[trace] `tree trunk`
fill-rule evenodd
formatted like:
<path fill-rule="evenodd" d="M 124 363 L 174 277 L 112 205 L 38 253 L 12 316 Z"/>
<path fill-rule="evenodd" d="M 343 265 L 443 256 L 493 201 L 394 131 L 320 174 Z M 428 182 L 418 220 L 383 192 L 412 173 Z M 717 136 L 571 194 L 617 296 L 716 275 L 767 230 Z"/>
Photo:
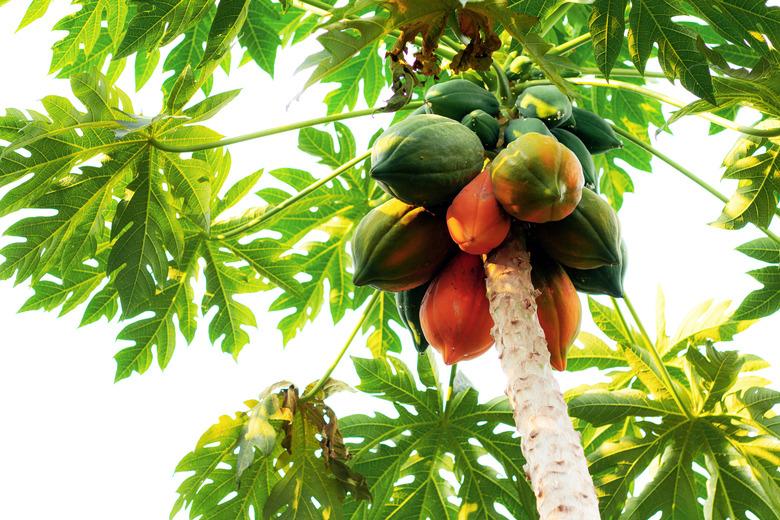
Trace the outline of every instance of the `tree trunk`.
<path fill-rule="evenodd" d="M 579 434 L 574 430 L 560 389 L 552 373 L 549 353 L 536 311 L 535 292 L 531 280 L 530 256 L 520 238 L 510 238 L 486 259 L 487 289 L 491 314 L 495 324 L 492 332 L 503 370 L 507 377 L 506 393 L 513 407 L 516 426 L 521 438 L 521 448 L 527 462 L 525 469 L 537 498 L 537 509 L 542 520 L 591 520 L 600 518 L 594 486 L 589 473 Z"/>

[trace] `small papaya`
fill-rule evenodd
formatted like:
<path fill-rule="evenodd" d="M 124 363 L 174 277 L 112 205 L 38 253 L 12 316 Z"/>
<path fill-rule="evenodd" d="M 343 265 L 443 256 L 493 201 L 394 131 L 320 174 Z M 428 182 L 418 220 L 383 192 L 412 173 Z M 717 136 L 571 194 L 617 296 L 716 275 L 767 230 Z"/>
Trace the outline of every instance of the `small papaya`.
<path fill-rule="evenodd" d="M 619 263 L 620 257 L 620 228 L 618 218 L 611 206 L 595 192 L 586 188 L 582 192 L 581 202 L 570 215 L 559 221 L 545 223 L 536 227 L 534 231 L 535 239 L 549 256 L 565 266 L 580 269 L 591 269 Z"/>
<path fill-rule="evenodd" d="M 424 353 L 429 345 L 422 331 L 420 320 L 420 313 L 422 300 L 427 290 L 429 284 L 427 283 L 408 290 L 396 292 L 395 297 L 396 304 L 400 317 L 404 324 L 411 334 L 415 349 L 420 353 Z"/>
<path fill-rule="evenodd" d="M 450 365 L 465 359 L 474 358 L 485 352 L 493 342 L 491 332 L 493 321 L 489 311 L 489 304 L 486 294 L 483 265 L 481 257 L 458 252 L 432 281 L 426 292 L 421 305 L 420 318 L 424 335 L 429 344 L 441 354 L 445 363 Z"/>
<path fill-rule="evenodd" d="M 435 84 L 428 88 L 424 96 L 425 103 L 429 106 L 432 113 L 459 121 L 473 110 L 480 109 L 493 116 L 499 115 L 499 103 L 496 97 L 489 91 L 465 79 L 453 79 L 448 81 Z"/>
<path fill-rule="evenodd" d="M 594 189 L 598 186 L 597 171 L 592 156 L 580 139 L 570 132 L 561 128 L 553 128 L 551 131 L 552 135 L 562 144 L 572 151 L 577 157 L 582 167 L 586 187 Z"/>
<path fill-rule="evenodd" d="M 484 149 L 478 137 L 460 123 L 444 117 L 432 114 L 422 114 L 410 116 L 389 128 L 377 139 L 372 148 L 370 175 L 387 193 L 404 202 L 418 206 L 430 207 L 448 204 L 459 191 L 482 170 Z"/>
<path fill-rule="evenodd" d="M 497 119 L 481 109 L 477 109 L 469 113 L 462 119 L 461 123 L 475 133 L 480 140 L 485 149 L 494 149 L 499 139 L 500 131 L 500 127 Z"/>
<path fill-rule="evenodd" d="M 541 120 L 536 118 L 523 118 L 521 119 L 512 119 L 506 126 L 504 132 L 505 146 L 522 135 L 528 133 L 536 133 L 551 136 L 552 134 Z"/>
<path fill-rule="evenodd" d="M 352 250 L 355 267 L 353 281 L 356 286 L 368 285 L 387 291 L 399 291 L 411 289 L 428 282 L 450 256 L 454 249 L 443 214 L 435 215 L 422 208 L 409 205 L 394 198 L 369 211 L 359 222 L 352 239 Z"/>
<path fill-rule="evenodd" d="M 621 241 L 619 262 L 616 264 L 603 266 L 598 268 L 584 270 L 567 267 L 563 267 L 569 276 L 577 291 L 589 294 L 600 294 L 612 296 L 621 299 L 624 295 L 623 283 L 627 267 L 627 249 L 624 241 Z"/>
<path fill-rule="evenodd" d="M 556 370 L 564 371 L 566 367 L 566 356 L 569 349 L 574 342 L 579 332 L 582 313 L 581 304 L 574 285 L 562 267 L 548 258 L 542 258 L 538 255 L 532 255 L 532 284 L 538 292 L 536 299 L 538 319 L 544 333 L 550 357 L 550 363 Z"/>
<path fill-rule="evenodd" d="M 507 213 L 519 220 L 535 223 L 540 223 L 562 219 L 574 211 L 581 198 L 584 182 L 582 168 L 574 153 L 557 141 L 554 137 L 528 132 L 512 142 L 495 157 L 490 166 L 495 197 Z"/>
<path fill-rule="evenodd" d="M 521 116 L 532 118 L 537 118 L 543 121 L 549 127 L 555 127 L 572 116 L 572 104 L 568 97 L 556 87 L 553 85 L 537 85 L 525 89 L 518 97 L 516 101 L 516 106 Z"/>
<path fill-rule="evenodd" d="M 622 143 L 617 136 L 608 122 L 596 114 L 582 108 L 574 107 L 572 111 L 572 118 L 561 126 L 574 134 L 582 141 L 591 154 L 596 154 L 603 153 L 609 150 L 622 147 Z"/>
<path fill-rule="evenodd" d="M 489 171 L 485 170 L 460 191 L 454 199 L 446 213 L 447 225 L 452 238 L 462 251 L 475 255 L 486 254 L 503 242 L 510 230 L 510 218 L 502 209 L 495 198 Z"/>

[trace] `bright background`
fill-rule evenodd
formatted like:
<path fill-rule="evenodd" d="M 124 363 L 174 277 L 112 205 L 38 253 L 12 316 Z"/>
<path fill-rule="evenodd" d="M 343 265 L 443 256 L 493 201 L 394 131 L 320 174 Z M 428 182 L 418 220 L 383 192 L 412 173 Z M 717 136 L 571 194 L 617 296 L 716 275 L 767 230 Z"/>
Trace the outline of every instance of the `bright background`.
<path fill-rule="evenodd" d="M 146 374 L 114 384 L 114 354 L 122 347 L 114 339 L 121 327 L 103 322 L 80 329 L 78 311 L 61 318 L 43 312 L 15 313 L 32 292 L 25 284 L 15 288 L 9 281 L 0 283 L 0 517 L 17 520 L 59 518 L 130 520 L 167 518 L 181 477 L 172 474 L 176 463 L 218 417 L 244 408 L 242 402 L 277 380 L 288 379 L 302 386 L 319 377 L 335 355 L 358 317 L 350 314 L 335 328 L 326 312 L 284 349 L 274 321 L 280 316 L 263 312 L 269 302 L 267 294 L 243 299 L 258 311 L 258 329 L 250 331 L 252 340 L 236 361 L 210 344 L 203 326 L 190 346 L 181 343 L 164 375 L 155 364 Z M 733 250 L 736 245 L 761 235 L 751 227 L 739 232 L 723 231 L 706 225 L 718 217 L 722 204 L 667 165 L 654 160 L 654 174 L 632 172 L 637 195 L 627 194 L 620 216 L 630 255 L 626 287 L 652 336 L 657 286 L 664 286 L 670 334 L 690 308 L 708 298 L 738 301 L 757 285 L 745 272 L 759 265 Z M 307 73 L 294 75 L 295 68 L 316 46 L 309 45 L 282 52 L 274 81 L 252 64 L 232 72 L 229 80 L 218 72 L 214 92 L 240 87 L 244 92 L 208 124 L 225 135 L 235 135 L 325 114 L 321 96 L 330 89 L 316 86 L 294 100 Z M 71 96 L 68 82 L 49 77 L 50 46 L 61 36 L 49 29 L 69 8 L 57 3 L 45 18 L 18 33 L 14 33 L 28 2 L 14 2 L 0 10 L 0 107 L 41 109 L 39 100 L 49 94 Z M 661 135 L 655 145 L 716 186 L 722 172 L 720 161 L 737 136 L 729 131 L 708 138 L 706 122 L 692 116 L 674 125 L 675 136 Z M 297 134 L 290 133 L 232 146 L 234 180 L 259 168 L 300 167 L 322 175 L 326 170 L 296 148 Z M 763 374 L 778 382 L 780 317 L 779 313 L 752 327 L 729 346 L 764 357 L 774 366 Z M 493 351 L 460 367 L 487 400 L 503 392 L 503 378 Z M 159 74 L 140 93 L 133 93 L 132 62 L 119 84 L 131 94 L 137 113 L 156 115 L 162 104 Z M 378 403 L 350 394 L 333 397 L 332 404 L 340 415 L 373 409 Z M 348 122 L 363 145 L 388 116 L 377 116 Z M 558 374 L 563 388 L 593 381 L 594 373 Z M 347 359 L 338 368 L 334 377 L 357 383 Z M 661 88 L 679 98 L 690 99 L 687 93 L 666 83 Z M 360 337 L 352 346 L 352 355 L 369 356 Z M 582 329 L 595 333 L 595 327 L 586 316 Z M 0 219 L 0 231 L 19 217 Z M 721 192 L 731 193 L 733 185 L 720 185 Z M 408 347 L 405 358 L 414 359 Z"/>

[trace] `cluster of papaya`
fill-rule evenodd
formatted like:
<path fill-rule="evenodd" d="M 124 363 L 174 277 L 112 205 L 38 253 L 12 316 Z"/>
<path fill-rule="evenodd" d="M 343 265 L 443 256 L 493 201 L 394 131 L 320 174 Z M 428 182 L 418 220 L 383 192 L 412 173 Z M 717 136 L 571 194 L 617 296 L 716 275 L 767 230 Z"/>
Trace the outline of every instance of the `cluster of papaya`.
<path fill-rule="evenodd" d="M 489 311 L 482 257 L 504 242 L 513 225 L 524 228 L 531 254 L 532 282 L 537 291 L 538 318 L 543 329 L 554 369 L 565 370 L 567 352 L 579 330 L 581 310 L 577 291 L 620 296 L 627 259 L 617 216 L 608 203 L 597 193 L 597 174 L 591 154 L 601 153 L 621 145 L 608 123 L 592 112 L 573 107 L 568 98 L 552 86 L 532 86 L 520 93 L 514 109 L 502 113 L 495 95 L 467 80 L 455 79 L 428 88 L 424 105 L 413 114 L 386 130 L 373 145 L 370 175 L 392 197 L 368 213 L 357 226 L 352 243 L 355 266 L 353 283 L 395 292 L 398 310 L 421 353 L 430 345 L 440 352 L 447 365 L 480 355 L 491 346 L 493 322 Z"/>

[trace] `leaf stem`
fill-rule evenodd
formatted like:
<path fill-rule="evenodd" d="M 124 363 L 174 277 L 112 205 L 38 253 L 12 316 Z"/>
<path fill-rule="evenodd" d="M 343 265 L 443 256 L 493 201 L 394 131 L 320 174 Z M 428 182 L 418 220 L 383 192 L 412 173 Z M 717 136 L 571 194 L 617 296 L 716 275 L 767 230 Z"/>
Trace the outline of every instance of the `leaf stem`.
<path fill-rule="evenodd" d="M 614 309 L 624 329 L 626 334 L 630 340 L 634 343 L 636 343 L 636 340 L 630 327 L 627 322 L 623 313 L 618 304 L 616 298 L 609 296 Z"/>
<path fill-rule="evenodd" d="M 648 77 L 653 78 L 666 79 L 666 75 L 661 72 L 646 71 L 642 73 L 635 69 L 627 68 L 613 68 L 610 72 L 610 76 L 637 77 Z M 589 74 L 603 76 L 603 73 L 598 68 L 588 67 L 582 67 L 577 70 L 584 74 Z"/>
<path fill-rule="evenodd" d="M 448 383 L 447 390 L 446 399 L 444 405 L 444 413 L 447 413 L 448 406 L 454 394 L 453 390 L 455 378 L 457 373 L 457 362 L 451 366 Z"/>
<path fill-rule="evenodd" d="M 543 38 L 557 23 L 563 19 L 573 4 L 566 2 L 561 4 L 558 8 L 543 21 L 539 34 Z"/>
<path fill-rule="evenodd" d="M 729 199 L 705 181 L 683 166 L 652 146 L 644 142 L 629 132 L 611 123 L 612 128 L 619 134 L 636 145 L 657 157 L 680 172 L 698 185 L 723 202 L 727 203 Z M 768 237 L 780 245 L 780 238 L 767 227 L 753 224 Z M 775 207 L 774 214 L 780 216 L 780 209 Z"/>
<path fill-rule="evenodd" d="M 572 51 L 591 40 L 591 32 L 587 32 L 564 43 L 554 47 L 548 50 L 546 54 L 551 55 L 560 55 L 570 51 Z"/>
<path fill-rule="evenodd" d="M 666 95 L 638 85 L 617 80 L 609 80 L 594 78 L 569 78 L 565 81 L 578 85 L 608 88 L 631 91 L 647 97 L 653 98 L 678 108 L 684 108 L 688 104 Z M 758 137 L 772 137 L 780 135 L 780 126 L 774 128 L 762 129 L 738 125 L 727 119 L 709 112 L 697 112 L 692 114 L 705 119 L 719 126 L 741 133 Z M 514 88 L 521 89 L 530 86 L 551 84 L 550 80 L 532 80 L 519 84 Z"/>
<path fill-rule="evenodd" d="M 223 240 L 237 236 L 269 219 L 332 180 L 370 156 L 372 150 L 367 150 L 344 164 L 326 176 L 314 182 L 299 192 L 283 201 L 269 210 L 247 221 L 212 238 Z"/>
<path fill-rule="evenodd" d="M 180 146 L 168 144 L 161 142 L 152 136 L 150 143 L 155 147 L 163 151 L 174 153 L 181 153 L 192 152 L 222 147 L 254 139 L 286 132 L 316 125 L 322 124 L 375 114 L 379 111 L 373 107 L 365 109 L 342 113 L 329 115 L 284 125 L 220 140 L 210 143 L 205 143 L 192 146 Z M 409 103 L 399 110 L 409 110 L 417 108 L 422 105 L 422 101 L 415 101 Z"/>
<path fill-rule="evenodd" d="M 623 300 L 626 305 L 646 344 L 647 348 L 659 370 L 664 383 L 667 387 L 680 410 L 683 411 L 688 419 L 694 418 L 688 407 L 684 406 L 682 400 L 664 363 L 663 360 L 651 339 L 628 295 L 624 293 Z"/>
<path fill-rule="evenodd" d="M 352 342 L 362 327 L 382 291 L 375 290 L 371 297 L 367 306 L 354 328 L 334 360 L 323 375 L 318 381 L 316 385 L 306 394 L 300 398 L 300 401 L 306 401 L 311 399 L 316 396 L 319 391 L 324 387 L 331 375 L 338 365 L 346 353 Z"/>

